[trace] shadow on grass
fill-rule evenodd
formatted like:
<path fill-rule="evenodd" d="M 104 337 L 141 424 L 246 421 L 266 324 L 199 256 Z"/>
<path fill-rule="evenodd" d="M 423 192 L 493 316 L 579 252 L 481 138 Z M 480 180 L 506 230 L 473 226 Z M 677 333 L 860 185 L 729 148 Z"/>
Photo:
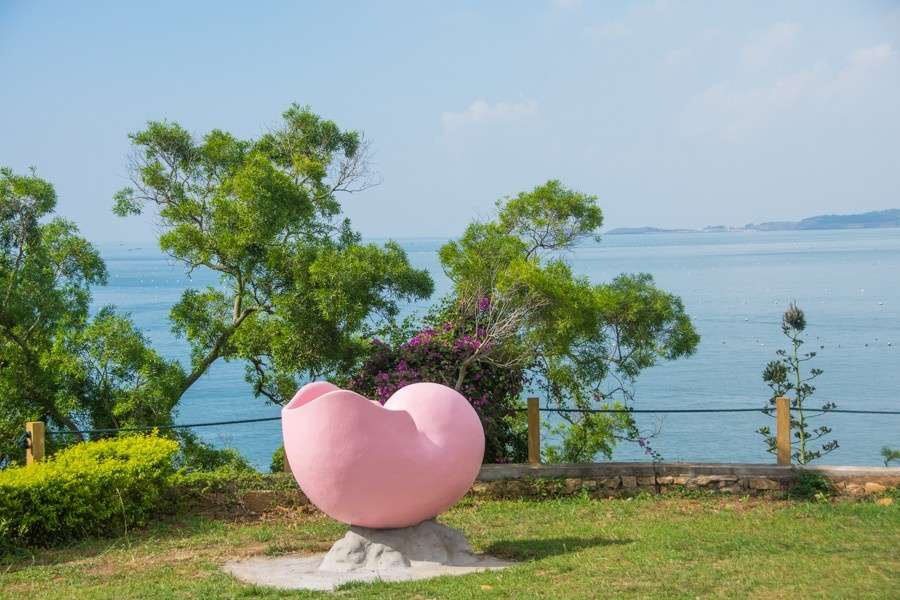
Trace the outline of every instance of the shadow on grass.
<path fill-rule="evenodd" d="M 630 544 L 634 540 L 626 539 L 607 539 L 596 537 L 585 538 L 571 537 L 564 537 L 560 538 L 542 538 L 511 540 L 503 540 L 496 542 L 484 549 L 486 553 L 497 557 L 524 560 L 539 559 L 566 554 L 585 549 L 605 546 Z"/>

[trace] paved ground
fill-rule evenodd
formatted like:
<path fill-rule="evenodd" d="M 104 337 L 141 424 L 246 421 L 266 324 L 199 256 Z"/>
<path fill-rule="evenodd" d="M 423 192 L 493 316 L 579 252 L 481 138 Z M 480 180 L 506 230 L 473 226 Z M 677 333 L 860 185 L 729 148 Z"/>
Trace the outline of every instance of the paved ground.
<path fill-rule="evenodd" d="M 316 555 L 292 555 L 277 557 L 257 557 L 226 563 L 223 569 L 243 582 L 284 589 L 332 590 L 340 585 L 353 581 L 405 581 L 426 579 L 446 575 L 463 575 L 475 572 L 501 569 L 512 565 L 513 563 L 488 556 L 480 556 L 478 563 L 462 566 L 445 565 L 420 561 L 413 561 L 410 567 L 395 567 L 379 570 L 360 569 L 349 572 L 319 571 L 319 566 L 326 554 Z"/>

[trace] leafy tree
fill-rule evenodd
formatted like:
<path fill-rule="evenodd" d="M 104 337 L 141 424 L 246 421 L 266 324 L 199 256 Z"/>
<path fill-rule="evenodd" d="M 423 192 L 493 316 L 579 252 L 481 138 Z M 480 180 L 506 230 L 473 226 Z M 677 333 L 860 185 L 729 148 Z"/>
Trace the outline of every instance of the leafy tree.
<path fill-rule="evenodd" d="M 547 407 L 556 409 L 627 408 L 633 404 L 633 384 L 640 372 L 662 360 L 670 360 L 691 354 L 700 340 L 679 298 L 656 288 L 649 274 L 621 275 L 608 283 L 596 284 L 574 275 L 563 256 L 585 238 L 595 238 L 603 217 L 594 197 L 569 190 L 556 180 L 498 203 L 498 217 L 494 222 L 472 224 L 459 241 L 452 242 L 440 250 L 443 267 L 454 283 L 458 307 L 489 298 L 491 305 L 502 306 L 507 317 L 486 326 L 485 335 L 494 335 L 495 341 L 482 356 L 482 360 L 523 364 L 529 387 L 543 396 Z M 610 457 L 617 438 L 635 441 L 650 449 L 628 413 L 610 414 L 575 413 L 561 411 L 563 444 L 545 451 L 548 461 L 591 461 L 598 453 Z"/>
<path fill-rule="evenodd" d="M 133 185 L 116 193 L 115 210 L 119 215 L 137 214 L 148 205 L 157 211 L 162 230 L 160 249 L 183 264 L 189 273 L 200 267 L 219 273 L 220 285 L 186 290 L 171 311 L 172 330 L 191 345 L 191 369 L 177 392 L 181 395 L 218 360 L 240 360 L 246 364 L 246 377 L 256 393 L 278 404 L 288 401 L 304 378 L 340 376 L 356 364 L 367 350 L 366 339 L 390 326 L 399 312 L 398 302 L 430 296 L 433 285 L 428 273 L 411 267 L 401 246 L 391 242 L 382 246 L 362 243 L 347 221 L 337 221 L 340 210 L 337 194 L 360 191 L 373 183 L 367 167 L 365 143 L 357 132 L 340 130 L 332 121 L 322 119 L 308 109 L 293 105 L 284 113 L 281 127 L 256 139 L 244 140 L 217 129 L 197 140 L 177 123 L 151 122 L 145 130 L 130 136 L 137 150 L 132 171 Z"/>
<path fill-rule="evenodd" d="M 562 255 L 586 238 L 595 238 L 603 217 L 594 197 L 569 190 L 556 180 L 498 202 L 496 220 L 472 223 L 460 238 L 440 248 L 441 266 L 454 285 L 452 293 L 426 319 L 426 325 L 451 341 L 465 340 L 467 351 L 439 362 L 442 379 L 460 391 L 476 385 L 486 370 L 499 369 L 514 374 L 522 388 L 540 393 L 550 409 L 628 408 L 633 403 L 633 382 L 643 370 L 660 362 L 690 355 L 700 340 L 679 298 L 656 288 L 650 274 L 622 275 L 605 284 L 595 284 L 574 274 Z M 628 413 L 609 414 L 559 413 L 565 423 L 563 444 L 546 450 L 547 459 L 559 461 L 589 461 L 599 454 L 610 456 L 617 439 L 629 439 L 649 447 Z M 515 421 L 508 421 L 498 440 L 498 447 L 517 448 Z M 512 386 L 503 386 L 499 394 L 488 393 L 486 400 L 509 412 L 507 392 Z M 400 361 L 378 365 L 378 371 L 393 381 Z"/>
<path fill-rule="evenodd" d="M 71 381 L 79 382 L 79 420 L 96 428 L 114 428 L 168 424 L 185 377 L 184 369 L 176 362 L 163 359 L 150 346 L 148 341 L 128 317 L 118 314 L 110 307 L 103 307 L 86 326 L 58 338 L 53 357 L 62 375 Z"/>
<path fill-rule="evenodd" d="M 813 427 L 810 421 L 835 408 L 836 404 L 832 402 L 824 402 L 820 409 L 813 409 L 812 415 L 807 403 L 817 389 L 811 382 L 823 373 L 822 369 L 810 368 L 808 372 L 804 372 L 804 365 L 816 357 L 816 352 L 801 353 L 800 349 L 804 343 L 801 336 L 807 325 L 804 313 L 795 303 L 791 303 L 783 315 L 781 329 L 790 342 L 790 348 L 777 350 L 777 359 L 769 362 L 764 369 L 762 377 L 773 393 L 765 410 L 770 413 L 777 397 L 794 394 L 790 401 L 791 413 L 790 422 L 794 439 L 792 444 L 796 449 L 793 453 L 793 459 L 799 464 L 807 464 L 839 448 L 838 440 L 826 441 L 818 450 L 810 447 L 812 443 L 830 434 L 832 430 L 827 426 Z M 764 438 L 769 452 L 777 453 L 776 439 L 767 425 L 757 430 Z"/>
<path fill-rule="evenodd" d="M 883 446 L 880 452 L 883 459 L 885 467 L 889 466 L 891 462 L 900 461 L 900 450 L 891 448 L 887 446 Z"/>
<path fill-rule="evenodd" d="M 19 453 L 12 443 L 26 420 L 47 420 L 52 427 L 75 431 L 82 426 L 94 427 L 167 424 L 175 397 L 171 391 L 184 376 L 179 366 L 156 355 L 127 318 L 106 307 L 91 320 L 88 312 L 91 286 L 106 283 L 106 268 L 96 249 L 79 235 L 73 223 L 52 216 L 57 197 L 51 184 L 33 174 L 20 176 L 5 168 L 0 169 L 0 358 L 0 453 L 9 459 Z"/>

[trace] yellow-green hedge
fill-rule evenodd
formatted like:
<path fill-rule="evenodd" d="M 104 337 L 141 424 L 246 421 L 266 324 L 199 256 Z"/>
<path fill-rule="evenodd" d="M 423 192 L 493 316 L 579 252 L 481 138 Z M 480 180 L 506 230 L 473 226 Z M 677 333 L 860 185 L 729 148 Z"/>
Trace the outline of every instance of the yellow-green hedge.
<path fill-rule="evenodd" d="M 179 448 L 177 442 L 153 435 L 137 435 L 82 443 L 62 451 L 43 463 L 0 470 L 0 541 L 9 544 L 42 545 L 93 535 L 120 533 L 130 527 L 143 524 L 148 516 L 158 507 L 173 471 L 173 458 Z"/>

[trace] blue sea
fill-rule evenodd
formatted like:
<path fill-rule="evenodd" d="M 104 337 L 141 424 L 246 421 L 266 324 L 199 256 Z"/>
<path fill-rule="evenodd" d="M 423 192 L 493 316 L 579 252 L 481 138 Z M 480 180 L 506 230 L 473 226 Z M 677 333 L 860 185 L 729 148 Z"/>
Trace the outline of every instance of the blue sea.
<path fill-rule="evenodd" d="M 637 383 L 635 408 L 695 408 L 763 406 L 770 394 L 759 373 L 786 341 L 780 330 L 780 316 L 790 301 L 797 301 L 807 314 L 808 350 L 819 352 L 813 364 L 823 369 L 814 401 L 835 401 L 839 408 L 900 410 L 900 229 L 869 230 L 704 233 L 607 236 L 599 243 L 581 246 L 567 257 L 575 270 L 599 284 L 621 273 L 647 272 L 653 275 L 660 287 L 681 296 L 702 337 L 698 352 L 689 358 L 662 364 L 643 373 Z M 213 273 L 196 271 L 189 277 L 182 266 L 161 254 L 154 244 L 124 242 L 100 246 L 110 272 L 109 285 L 94 292 L 95 307 L 111 304 L 128 313 L 163 355 L 188 363 L 188 346 L 169 332 L 168 312 L 186 287 L 216 284 Z M 773 462 L 755 429 L 774 420 L 758 413 L 639 415 L 639 424 L 646 430 L 660 430 L 651 443 L 668 461 Z M 185 423 L 277 416 L 280 409 L 254 397 L 243 378 L 243 364 L 218 362 L 183 398 L 175 421 Z M 881 446 L 900 447 L 900 415 L 830 414 L 818 420 L 832 427 L 841 447 L 820 461 L 824 464 L 878 465 Z M 278 421 L 197 429 L 199 436 L 216 445 L 235 447 L 259 468 L 267 470 L 272 452 L 281 444 Z M 436 280 L 436 297 L 450 288 L 435 254 L 445 239 L 400 239 L 414 265 L 428 269 Z M 619 444 L 613 460 L 648 460 L 641 449 L 631 444 Z M 423 310 L 426 304 L 407 309 Z"/>

